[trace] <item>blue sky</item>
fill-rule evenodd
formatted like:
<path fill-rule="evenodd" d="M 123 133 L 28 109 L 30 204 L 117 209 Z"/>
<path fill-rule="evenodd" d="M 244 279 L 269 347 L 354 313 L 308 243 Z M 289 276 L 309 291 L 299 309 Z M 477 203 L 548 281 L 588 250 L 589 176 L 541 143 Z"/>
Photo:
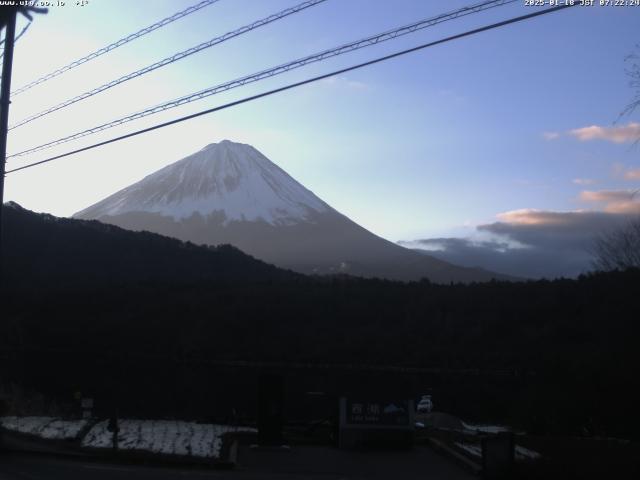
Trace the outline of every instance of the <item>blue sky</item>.
<path fill-rule="evenodd" d="M 123 142 L 7 176 L 5 200 L 14 200 L 33 210 L 68 216 L 163 166 L 223 138 L 252 144 L 329 204 L 373 232 L 393 241 L 459 237 L 478 247 L 490 239 L 527 246 L 525 238 L 487 225 L 547 225 L 548 218 L 525 212 L 604 212 L 616 220 L 640 210 L 619 195 L 640 188 L 640 150 L 632 144 L 640 111 L 614 123 L 634 94 L 625 71 L 625 59 L 640 41 L 640 7 L 577 7 L 439 46 Z M 12 131 L 8 140 L 11 153 L 206 87 L 356 39 L 467 5 L 470 1 L 368 0 L 331 0 L 227 42 Z M 221 0 L 215 4 L 12 99 L 12 122 L 195 44 L 296 4 L 295 0 Z M 195 0 L 138 2 L 91 0 L 82 8 L 74 0 L 39 17 L 16 45 L 13 86 L 20 86 L 49 71 L 192 4 Z M 534 11 L 520 1 L 510 5 L 450 22 L 198 102 L 29 157 L 26 162 L 258 92 L 486 24 Z M 578 274 L 577 263 L 559 273 Z M 464 261 L 489 266 L 479 257 Z M 25 163 L 10 159 L 8 168 Z"/>

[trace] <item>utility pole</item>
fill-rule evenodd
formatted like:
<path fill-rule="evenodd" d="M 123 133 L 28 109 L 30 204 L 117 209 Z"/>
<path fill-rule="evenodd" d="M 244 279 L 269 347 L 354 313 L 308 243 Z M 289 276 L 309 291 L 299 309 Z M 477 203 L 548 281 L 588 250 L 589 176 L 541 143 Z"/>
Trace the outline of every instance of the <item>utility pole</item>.
<path fill-rule="evenodd" d="M 5 27 L 5 32 L 2 75 L 0 89 L 0 288 L 3 281 L 2 248 L 4 190 L 6 155 L 11 86 L 11 82 L 16 22 L 17 14 L 20 13 L 26 17 L 29 21 L 33 20 L 31 13 L 46 14 L 49 9 L 32 6 L 21 5 L 17 5 L 12 7 L 5 6 L 0 9 L 0 30 Z"/>
<path fill-rule="evenodd" d="M 10 103 L 11 79 L 14 46 L 17 9 L 9 12 L 6 19 L 3 64 L 0 91 L 0 286 L 3 280 L 2 252 L 3 214 L 5 169 L 8 128 L 9 111 Z"/>

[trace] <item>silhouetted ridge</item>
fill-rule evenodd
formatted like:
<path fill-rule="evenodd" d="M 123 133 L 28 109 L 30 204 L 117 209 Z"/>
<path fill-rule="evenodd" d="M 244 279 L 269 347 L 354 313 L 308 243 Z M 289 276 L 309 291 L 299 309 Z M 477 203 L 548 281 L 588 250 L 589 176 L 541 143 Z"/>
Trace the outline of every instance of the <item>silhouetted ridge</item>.
<path fill-rule="evenodd" d="M 72 286 L 76 288 L 90 288 L 107 285 L 147 282 L 174 284 L 186 284 L 196 282 L 227 281 L 258 281 L 295 275 L 250 257 L 233 246 L 225 245 L 214 247 L 196 245 L 148 232 L 134 232 L 96 221 L 69 219 L 31 212 L 12 202 L 5 205 L 4 218 L 3 263 L 7 284 L 14 288 L 46 284 L 50 290 Z"/>

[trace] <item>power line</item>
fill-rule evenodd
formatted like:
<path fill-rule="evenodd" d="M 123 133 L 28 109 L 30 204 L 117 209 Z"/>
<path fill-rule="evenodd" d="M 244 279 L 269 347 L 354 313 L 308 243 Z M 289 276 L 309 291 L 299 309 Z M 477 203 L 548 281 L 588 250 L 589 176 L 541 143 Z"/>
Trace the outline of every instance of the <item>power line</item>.
<path fill-rule="evenodd" d="M 318 81 L 398 57 L 424 49 L 472 35 L 504 26 L 568 8 L 578 5 L 577 3 L 567 4 L 538 11 L 461 33 L 384 56 L 365 62 L 284 86 L 222 105 L 182 117 L 100 142 L 10 170 L 5 173 L 11 173 L 19 171 L 69 156 L 132 137 L 198 117 L 212 113 L 285 91 Z"/>
<path fill-rule="evenodd" d="M 118 40 L 83 57 L 53 71 L 15 90 L 11 95 L 15 96 L 28 90 L 33 87 L 58 76 L 76 67 L 96 58 L 158 29 L 219 1 L 220 0 L 204 0 L 200 2 L 129 35 Z"/>
<path fill-rule="evenodd" d="M 32 21 L 29 21 L 15 38 L 14 40 L 14 44 L 25 34 L 31 25 Z M 4 51 L 3 51 L 1 52 L 0 53 L 0 57 L 1 59 L 4 55 Z M 0 43 L 1 44 L 5 43 L 4 42 L 4 38 Z"/>
<path fill-rule="evenodd" d="M 515 2 L 516 0 L 491 0 L 465 7 L 460 9 L 423 20 L 327 50 L 221 84 L 155 106 L 80 132 L 10 155 L 6 158 L 19 157 L 47 149 L 136 120 L 157 113 L 202 99 L 222 92 L 277 75 L 317 62 L 399 37 L 441 23 L 489 9 Z"/>
<path fill-rule="evenodd" d="M 326 1 L 327 0 L 307 0 L 297 5 L 291 7 L 242 27 L 185 50 L 133 72 L 118 78 L 109 82 L 28 117 L 11 126 L 9 130 L 14 129 L 42 117 L 107 90 L 120 84 L 133 79 L 160 68 L 168 65 L 238 36 L 286 17 Z"/>
<path fill-rule="evenodd" d="M 29 21 L 23 28 L 20 33 L 16 36 L 15 41 L 16 42 L 24 35 L 31 25 L 32 21 Z"/>

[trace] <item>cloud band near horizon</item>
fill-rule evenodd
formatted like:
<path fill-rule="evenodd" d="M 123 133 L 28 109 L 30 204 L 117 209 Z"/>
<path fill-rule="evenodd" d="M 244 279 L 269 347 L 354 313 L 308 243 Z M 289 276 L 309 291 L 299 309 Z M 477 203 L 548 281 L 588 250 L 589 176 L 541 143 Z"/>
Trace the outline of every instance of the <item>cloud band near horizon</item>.
<path fill-rule="evenodd" d="M 578 199 L 585 202 L 597 202 L 605 204 L 603 210 L 554 211 L 531 209 L 512 210 L 498 214 L 495 222 L 478 225 L 476 229 L 478 237 L 483 236 L 490 239 L 466 238 L 429 238 L 397 242 L 405 247 L 426 250 L 433 256 L 455 264 L 472 267 L 479 267 L 519 277 L 536 278 L 574 277 L 592 269 L 592 249 L 598 236 L 633 221 L 640 221 L 640 200 L 628 190 L 583 191 Z"/>

